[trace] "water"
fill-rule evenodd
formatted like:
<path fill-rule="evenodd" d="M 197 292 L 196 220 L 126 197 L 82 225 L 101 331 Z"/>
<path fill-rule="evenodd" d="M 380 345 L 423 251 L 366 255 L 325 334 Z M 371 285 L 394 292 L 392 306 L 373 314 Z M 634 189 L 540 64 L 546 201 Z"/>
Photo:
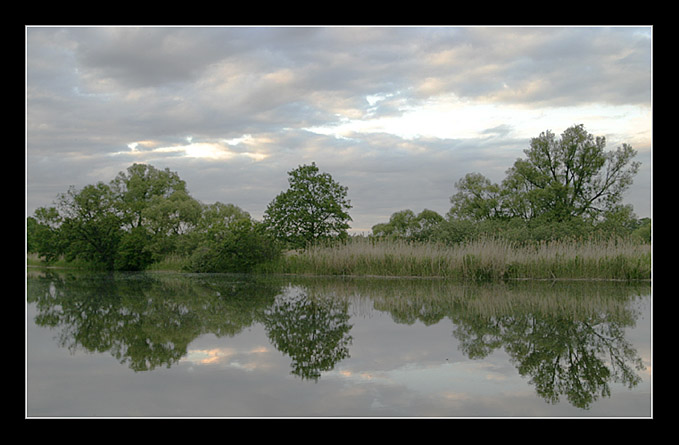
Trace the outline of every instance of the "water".
<path fill-rule="evenodd" d="M 64 273 L 30 270 L 27 278 L 26 333 L 26 417 L 396 417 L 652 417 L 651 376 L 651 285 L 602 282 L 524 282 L 478 285 L 423 279 L 260 277 L 237 275 L 200 275 L 161 273 L 109 274 Z"/>

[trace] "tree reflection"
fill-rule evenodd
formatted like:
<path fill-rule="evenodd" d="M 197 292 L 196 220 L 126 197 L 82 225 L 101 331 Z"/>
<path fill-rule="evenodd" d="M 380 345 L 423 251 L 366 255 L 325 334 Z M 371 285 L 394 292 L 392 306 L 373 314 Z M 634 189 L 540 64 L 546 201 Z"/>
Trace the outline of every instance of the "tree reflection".
<path fill-rule="evenodd" d="M 455 325 L 453 333 L 463 353 L 472 359 L 485 358 L 495 350 L 504 349 L 517 369 L 546 401 L 556 404 L 563 396 L 575 407 L 587 409 L 599 398 L 610 396 L 612 383 L 621 383 L 632 389 L 642 380 L 636 372 L 643 368 L 642 360 L 625 336 L 625 328 L 633 326 L 637 317 L 630 303 L 635 295 L 645 295 L 646 290 L 614 284 L 543 285 L 538 283 L 491 286 L 470 286 L 433 280 L 306 280 L 299 278 L 284 281 L 252 276 L 156 274 L 48 274 L 31 277 L 27 282 L 27 298 L 37 307 L 36 325 L 58 329 L 60 345 L 67 348 L 109 353 L 135 371 L 149 371 L 161 366 L 170 367 L 186 355 L 189 344 L 200 335 L 233 336 L 255 323 L 262 323 L 272 344 L 291 359 L 292 374 L 313 382 L 348 356 L 352 341 L 349 306 L 355 304 L 390 313 L 394 322 L 412 324 L 419 321 L 428 327 L 448 317 Z"/>
<path fill-rule="evenodd" d="M 281 295 L 281 285 L 273 280 L 259 280 L 252 277 L 204 274 L 187 277 L 182 275 L 124 274 L 94 274 L 66 275 L 49 273 L 44 276 L 28 280 L 28 301 L 36 304 L 38 312 L 34 320 L 37 326 L 59 328 L 59 345 L 72 351 L 82 349 L 93 352 L 107 352 L 135 371 L 148 371 L 163 366 L 170 367 L 186 355 L 189 344 L 200 335 L 210 333 L 220 336 L 234 336 L 255 322 L 263 323 L 274 346 L 292 358 L 293 373 L 305 379 L 318 380 L 322 371 L 332 369 L 337 362 L 349 356 L 350 342 L 347 303 L 339 300 L 311 298 L 297 288 L 289 288 Z"/>
<path fill-rule="evenodd" d="M 304 288 L 291 287 L 276 299 L 275 303 L 264 313 L 263 321 L 271 342 L 280 350 L 292 358 L 292 373 L 302 378 L 317 381 L 323 371 L 332 370 L 336 363 L 349 356 L 349 348 L 352 338 L 349 334 L 351 326 L 348 322 L 347 303 L 337 299 L 327 298 L 309 298 Z"/>
<path fill-rule="evenodd" d="M 80 348 L 93 352 L 108 352 L 135 371 L 149 371 L 161 366 L 169 367 L 186 355 L 188 346 L 196 337 L 209 332 L 218 336 L 227 335 L 232 336 L 253 323 L 280 290 L 274 285 L 245 279 L 205 277 L 189 280 L 168 276 L 140 274 L 115 274 L 59 275 L 50 273 L 45 276 L 28 280 L 27 286 L 28 302 L 35 302 L 38 312 L 34 322 L 39 326 L 59 328 L 59 344 L 73 351 Z"/>
<path fill-rule="evenodd" d="M 529 382 L 534 385 L 537 393 L 547 401 L 556 405 L 562 395 L 574 406 L 587 410 L 599 397 L 611 396 L 611 382 L 624 383 L 629 389 L 635 386 L 642 380 L 634 371 L 643 369 L 643 363 L 636 351 L 625 337 L 624 328 L 634 324 L 634 318 L 629 311 L 618 312 L 617 317 L 606 311 L 593 311 L 588 314 L 576 314 L 560 311 L 550 313 L 540 312 L 519 312 L 498 316 L 485 316 L 480 312 L 457 312 L 454 319 L 456 326 L 454 334 L 459 340 L 461 350 L 473 359 L 485 357 L 494 350 L 502 347 L 510 356 L 521 376 L 530 378 Z"/>
<path fill-rule="evenodd" d="M 356 301 L 356 296 L 370 300 L 374 308 L 390 313 L 394 322 L 408 324 L 418 321 L 428 326 L 448 317 L 455 325 L 453 334 L 459 341 L 459 347 L 470 359 L 482 359 L 500 348 L 505 350 L 521 375 L 528 378 L 539 396 L 555 405 L 563 396 L 574 406 L 587 410 L 599 397 L 611 396 L 611 383 L 621 383 L 632 389 L 642 380 L 636 372 L 644 368 L 641 358 L 625 336 L 625 328 L 634 326 L 637 316 L 631 304 L 636 296 L 650 294 L 650 284 L 629 285 L 622 283 L 591 282 L 587 283 L 548 283 L 534 282 L 479 286 L 432 280 L 359 280 L 315 281 L 311 287 L 316 293 L 333 295 Z"/>

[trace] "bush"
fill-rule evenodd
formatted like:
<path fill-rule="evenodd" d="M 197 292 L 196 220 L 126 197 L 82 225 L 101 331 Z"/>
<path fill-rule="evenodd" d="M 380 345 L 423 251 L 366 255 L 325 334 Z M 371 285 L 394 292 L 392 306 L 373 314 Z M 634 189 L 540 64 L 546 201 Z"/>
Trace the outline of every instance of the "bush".
<path fill-rule="evenodd" d="M 187 268 L 192 272 L 234 272 L 239 273 L 250 272 L 260 264 L 272 261 L 280 254 L 280 250 L 270 236 L 266 234 L 261 225 L 249 219 L 239 219 L 230 224 L 227 230 L 217 239 L 209 240 L 200 245 L 191 255 Z"/>

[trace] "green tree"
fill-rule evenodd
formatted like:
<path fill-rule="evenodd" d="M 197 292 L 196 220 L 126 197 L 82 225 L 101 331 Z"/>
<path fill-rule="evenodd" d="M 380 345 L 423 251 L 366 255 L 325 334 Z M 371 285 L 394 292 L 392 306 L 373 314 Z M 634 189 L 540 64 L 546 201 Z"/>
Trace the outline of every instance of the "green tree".
<path fill-rule="evenodd" d="M 443 217 L 433 210 L 425 209 L 417 215 L 410 209 L 394 212 L 391 216 L 389 222 L 376 224 L 372 228 L 372 235 L 379 237 L 391 237 L 405 239 L 422 241 L 432 239 L 435 235 L 439 226 L 444 219 Z"/>
<path fill-rule="evenodd" d="M 124 223 L 132 227 L 142 226 L 148 218 L 148 212 L 145 216 L 145 210 L 154 205 L 159 206 L 159 198 L 169 199 L 176 192 L 183 192 L 188 197 L 185 181 L 181 180 L 176 172 L 172 172 L 168 169 L 160 170 L 150 165 L 135 163 L 124 172 L 120 172 L 111 183 L 111 188 L 116 198 L 116 205 L 122 216 Z"/>
<path fill-rule="evenodd" d="M 218 201 L 213 204 L 204 204 L 201 215 L 196 227 L 195 233 L 199 234 L 205 240 L 218 240 L 224 237 L 229 230 L 229 228 L 236 220 L 251 219 L 250 214 L 237 206 L 233 204 L 225 204 Z"/>
<path fill-rule="evenodd" d="M 72 186 L 68 192 L 58 195 L 56 206 L 37 209 L 32 220 L 27 221 L 29 247 L 50 262 L 63 254 L 67 260 L 79 259 L 107 269 L 142 269 L 165 254 L 175 250 L 179 240 L 191 231 L 201 215 L 201 205 L 187 193 L 185 184 L 176 173 L 142 164 L 134 164 L 108 184 L 101 182 L 77 190 Z"/>
<path fill-rule="evenodd" d="M 203 206 L 202 214 L 192 234 L 192 244 L 196 247 L 190 248 L 191 254 L 188 269 L 194 272 L 250 272 L 260 263 L 274 259 L 278 255 L 279 251 L 277 244 L 266 231 L 262 223 L 254 221 L 247 212 L 232 204 L 224 204 L 220 202 Z"/>
<path fill-rule="evenodd" d="M 496 218 L 502 215 L 500 196 L 500 187 L 479 173 L 470 173 L 456 183 L 456 188 L 460 191 L 449 199 L 453 205 L 449 213 L 449 216 L 461 219 L 469 219 L 477 221 Z"/>
<path fill-rule="evenodd" d="M 414 212 L 409 209 L 399 211 L 395 212 L 391 215 L 388 223 L 380 223 L 372 227 L 373 236 L 404 238 L 409 238 L 416 229 L 417 223 L 417 218 Z"/>
<path fill-rule="evenodd" d="M 55 207 L 42 207 L 35 210 L 33 217 L 27 218 L 27 251 L 36 253 L 48 262 L 56 260 L 60 255 L 64 253 L 64 241 L 59 234 L 59 229 L 61 225 L 62 219 Z"/>
<path fill-rule="evenodd" d="M 539 137 L 531 139 L 530 148 L 524 152 L 528 158 L 517 160 L 508 173 L 507 183 L 514 182 L 523 186 L 523 197 L 533 214 L 547 216 L 554 220 L 561 221 L 576 217 L 595 220 L 606 212 L 611 212 L 620 205 L 624 193 L 631 185 L 641 163 L 631 161 L 637 152 L 629 145 L 625 144 L 613 151 L 605 151 L 606 139 L 600 136 L 595 137 L 585 130 L 582 124 L 567 128 L 558 140 L 550 131 L 542 132 Z"/>
<path fill-rule="evenodd" d="M 109 186 L 100 182 L 95 185 L 89 185 L 78 191 L 72 186 L 68 192 L 60 195 L 57 204 L 58 218 L 50 211 L 53 215 L 55 220 L 61 220 L 57 230 L 62 243 L 59 250 L 66 254 L 66 260 L 81 259 L 107 269 L 113 269 L 118 246 L 123 233 L 121 229 L 121 220 L 116 210 L 112 192 Z"/>
<path fill-rule="evenodd" d="M 530 140 L 530 148 L 524 151 L 526 158 L 517 160 L 507 172 L 507 176 L 501 185 L 494 184 L 479 173 L 469 174 L 456 184 L 460 191 L 451 198 L 452 207 L 448 216 L 480 221 L 494 219 L 522 218 L 528 220 L 539 219 L 546 222 L 564 222 L 574 218 L 592 221 L 597 221 L 613 214 L 619 215 L 623 193 L 629 188 L 640 164 L 631 160 L 637 154 L 630 145 L 625 144 L 613 151 L 605 151 L 605 137 L 594 137 L 580 124 L 571 127 L 564 131 L 559 139 L 549 130 Z"/>
<path fill-rule="evenodd" d="M 351 218 L 347 211 L 351 208 L 350 202 L 347 198 L 347 188 L 334 181 L 331 175 L 327 173 L 321 173 L 318 167 L 313 163 L 309 165 L 303 165 L 289 172 L 289 189 L 280 193 L 267 207 L 264 217 L 264 223 L 277 239 L 284 241 L 293 247 L 303 247 L 311 242 L 334 237 L 346 238 Z"/>

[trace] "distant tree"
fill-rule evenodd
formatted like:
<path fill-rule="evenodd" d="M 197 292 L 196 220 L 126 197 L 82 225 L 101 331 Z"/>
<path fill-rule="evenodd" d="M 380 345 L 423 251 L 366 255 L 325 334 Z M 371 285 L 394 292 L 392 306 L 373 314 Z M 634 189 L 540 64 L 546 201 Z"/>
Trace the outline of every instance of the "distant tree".
<path fill-rule="evenodd" d="M 202 209 L 201 216 L 197 223 L 195 233 L 200 235 L 203 240 L 218 240 L 224 237 L 233 223 L 238 220 L 246 219 L 250 219 L 250 214 L 234 204 L 225 204 L 218 201 L 213 204 L 204 204 Z"/>
<path fill-rule="evenodd" d="M 404 238 L 409 238 L 416 229 L 416 221 L 417 217 L 413 211 L 409 209 L 399 211 L 395 212 L 391 215 L 388 223 L 380 223 L 372 227 L 373 236 Z"/>
<path fill-rule="evenodd" d="M 309 242 L 336 237 L 346 238 L 351 218 L 347 212 L 351 207 L 350 202 L 347 198 L 347 188 L 334 181 L 331 175 L 327 173 L 321 173 L 313 162 L 311 165 L 303 165 L 289 172 L 289 188 L 277 196 L 267 207 L 264 217 L 264 222 L 277 239 L 284 241 L 293 247 L 303 247 Z"/>
<path fill-rule="evenodd" d="M 633 231 L 633 235 L 646 242 L 649 243 L 651 242 L 652 232 L 651 218 L 643 218 L 638 221 L 638 227 Z"/>
<path fill-rule="evenodd" d="M 507 172 L 507 176 L 501 185 L 493 184 L 480 174 L 470 174 L 456 184 L 460 191 L 451 198 L 452 207 L 449 215 L 479 221 L 483 220 L 516 218 L 531 219 L 539 218 L 545 221 L 565 221 L 576 218 L 593 221 L 614 213 L 618 214 L 624 192 L 629 188 L 640 164 L 631 160 L 637 153 L 627 143 L 613 151 L 604 151 L 606 142 L 604 137 L 595 137 L 587 132 L 582 125 L 574 125 L 564 131 L 559 139 L 549 130 L 530 140 L 530 148 L 525 150 L 526 158 L 517 160 Z"/>
<path fill-rule="evenodd" d="M 450 201 L 453 205 L 448 215 L 460 219 L 469 219 L 478 221 L 483 220 L 497 218 L 502 216 L 500 196 L 500 187 L 479 173 L 470 173 L 456 183 L 456 188 L 460 191 L 451 197 Z"/>
<path fill-rule="evenodd" d="M 436 235 L 440 225 L 445 220 L 442 216 L 433 210 L 425 209 L 418 214 L 414 222 L 415 228 L 412 235 L 414 239 L 422 241 L 433 239 Z"/>
<path fill-rule="evenodd" d="M 27 250 L 43 257 L 45 261 L 50 262 L 55 260 L 64 253 L 65 247 L 63 238 L 59 234 L 59 229 L 61 225 L 62 219 L 55 207 L 40 207 L 34 212 L 34 216 L 27 218 Z"/>
<path fill-rule="evenodd" d="M 259 264 L 274 259 L 279 253 L 278 245 L 265 229 L 262 223 L 252 220 L 248 213 L 234 205 L 218 203 L 204 206 L 202 216 L 194 235 L 197 245 L 192 251 L 187 268 L 193 272 L 250 272 Z"/>
<path fill-rule="evenodd" d="M 433 237 L 439 225 L 445 219 L 434 210 L 425 209 L 417 215 L 410 209 L 394 212 L 391 216 L 389 222 L 376 224 L 372 228 L 372 235 L 378 237 L 390 237 L 403 239 L 424 241 L 429 240 Z"/>

